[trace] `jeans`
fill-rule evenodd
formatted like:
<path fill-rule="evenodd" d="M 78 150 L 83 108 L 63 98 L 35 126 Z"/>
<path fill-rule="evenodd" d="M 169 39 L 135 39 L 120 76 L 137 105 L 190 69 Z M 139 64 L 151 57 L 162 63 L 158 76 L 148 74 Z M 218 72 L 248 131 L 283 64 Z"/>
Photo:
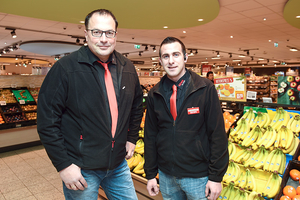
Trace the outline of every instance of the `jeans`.
<path fill-rule="evenodd" d="M 63 182 L 63 189 L 66 200 L 97 200 L 98 194 L 99 186 L 101 186 L 109 200 L 137 200 L 137 197 L 133 183 L 131 175 L 130 170 L 125 159 L 116 169 L 104 171 L 100 170 L 86 170 L 82 169 L 81 172 L 86 181 L 89 186 L 82 191 L 80 190 L 70 190 L 66 187 Z"/>
<path fill-rule="evenodd" d="M 160 169 L 159 171 L 159 182 L 160 190 L 164 200 L 187 200 L 185 199 L 192 200 L 206 200 L 205 193 L 205 188 L 208 181 L 208 177 L 196 178 L 179 178 L 163 173 Z"/>

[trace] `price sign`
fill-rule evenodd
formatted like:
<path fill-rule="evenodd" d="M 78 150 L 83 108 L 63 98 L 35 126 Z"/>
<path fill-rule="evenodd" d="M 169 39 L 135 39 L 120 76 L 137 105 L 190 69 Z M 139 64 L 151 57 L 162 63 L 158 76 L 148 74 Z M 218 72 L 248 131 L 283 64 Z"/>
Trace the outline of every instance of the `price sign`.
<path fill-rule="evenodd" d="M 5 106 L 6 105 L 6 101 L 0 101 L 0 105 L 3 106 Z"/>
<path fill-rule="evenodd" d="M 254 100 L 256 100 L 257 92 L 253 91 L 247 91 L 247 99 Z"/>
<path fill-rule="evenodd" d="M 19 100 L 20 105 L 21 104 L 25 104 L 25 100 Z"/>

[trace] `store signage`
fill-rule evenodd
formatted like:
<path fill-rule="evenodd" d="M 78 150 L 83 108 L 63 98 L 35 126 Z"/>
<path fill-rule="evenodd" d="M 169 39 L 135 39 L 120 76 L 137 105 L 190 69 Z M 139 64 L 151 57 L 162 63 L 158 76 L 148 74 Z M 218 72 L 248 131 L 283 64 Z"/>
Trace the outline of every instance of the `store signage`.
<path fill-rule="evenodd" d="M 136 49 L 140 49 L 140 46 L 142 45 L 134 45 L 135 50 Z"/>
<path fill-rule="evenodd" d="M 257 92 L 253 91 L 247 91 L 247 99 L 252 100 L 256 100 L 257 96 Z"/>
<path fill-rule="evenodd" d="M 19 100 L 20 105 L 21 104 L 25 104 L 25 100 Z"/>
<path fill-rule="evenodd" d="M 268 97 L 262 97 L 263 102 L 266 103 L 272 103 L 272 98 Z"/>
<path fill-rule="evenodd" d="M 239 101 L 246 101 L 246 82 L 245 77 L 215 77 L 214 82 L 220 100 Z"/>
<path fill-rule="evenodd" d="M 278 43 L 276 41 L 274 44 L 274 47 L 278 47 Z"/>
<path fill-rule="evenodd" d="M 202 65 L 201 68 L 202 70 L 202 74 L 205 75 L 207 74 L 207 72 L 211 71 L 212 67 L 211 65 Z"/>
<path fill-rule="evenodd" d="M 0 105 L 3 106 L 5 106 L 6 105 L 6 101 L 0 101 Z"/>

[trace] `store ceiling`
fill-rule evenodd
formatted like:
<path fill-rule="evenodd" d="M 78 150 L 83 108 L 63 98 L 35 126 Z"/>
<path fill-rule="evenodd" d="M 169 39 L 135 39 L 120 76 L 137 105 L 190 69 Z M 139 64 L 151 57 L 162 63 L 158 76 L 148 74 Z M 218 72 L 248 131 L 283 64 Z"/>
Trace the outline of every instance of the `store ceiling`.
<path fill-rule="evenodd" d="M 176 0 L 128 1 L 120 0 L 100 2 L 95 0 L 77 1 L 66 0 L 62 1 L 55 0 L 47 1 L 31 0 L 30 6 L 27 1 L 19 0 L 12 1 L 2 1 L 0 8 L 0 51 L 14 44 L 20 44 L 21 49 L 4 54 L 0 58 L 0 64 L 13 64 L 21 61 L 22 59 L 15 60 L 15 56 L 30 59 L 42 60 L 54 64 L 56 55 L 63 55 L 80 48 L 75 42 L 78 37 L 82 46 L 84 35 L 84 24 L 79 24 L 91 10 L 105 8 L 113 12 L 119 22 L 117 50 L 122 53 L 127 53 L 130 60 L 137 61 L 143 61 L 145 67 L 149 68 L 155 60 L 150 59 L 158 56 L 158 52 L 153 52 L 151 45 L 155 45 L 157 49 L 162 40 L 168 36 L 174 36 L 180 38 L 185 44 L 189 52 L 197 50 L 198 54 L 189 57 L 188 64 L 199 64 L 206 61 L 210 64 L 228 64 L 236 66 L 239 61 L 232 61 L 238 59 L 244 65 L 249 64 L 266 63 L 269 59 L 269 65 L 282 62 L 289 63 L 295 63 L 300 67 L 300 20 L 295 17 L 300 15 L 300 0 L 196 0 L 188 0 L 182 1 Z M 11 38 L 11 29 L 16 29 L 17 38 Z M 141 49 L 135 49 L 133 44 L 141 44 Z M 290 51 L 289 47 L 299 48 L 297 52 Z M 221 59 L 211 59 L 217 56 L 218 51 Z M 145 45 L 149 46 L 145 52 Z M 141 50 L 143 55 L 138 56 Z M 257 59 L 264 58 L 263 62 Z M 278 48 L 273 44 L 278 43 Z M 242 58 L 238 55 L 246 55 Z"/>

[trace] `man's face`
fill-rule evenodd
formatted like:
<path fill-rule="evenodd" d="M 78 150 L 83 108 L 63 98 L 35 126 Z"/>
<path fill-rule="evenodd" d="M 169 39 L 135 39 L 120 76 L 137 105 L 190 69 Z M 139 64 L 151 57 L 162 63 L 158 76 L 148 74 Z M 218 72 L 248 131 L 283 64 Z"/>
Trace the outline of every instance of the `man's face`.
<path fill-rule="evenodd" d="M 208 79 L 210 80 L 214 80 L 214 75 L 213 74 L 209 74 Z"/>
<path fill-rule="evenodd" d="M 160 61 L 169 78 L 170 79 L 175 82 L 176 82 L 184 75 L 186 71 L 185 68 L 185 64 L 187 60 L 187 54 L 186 56 L 186 60 L 184 60 L 184 57 L 181 46 L 179 42 L 175 42 L 173 43 L 165 44 L 161 46 L 161 54 Z"/>
<path fill-rule="evenodd" d="M 115 28 L 115 22 L 111 16 L 109 15 L 99 15 L 98 13 L 94 13 L 96 14 L 93 14 L 89 21 L 88 30 L 85 30 L 85 35 L 87 43 L 89 48 L 101 61 L 106 62 L 109 58 L 110 54 L 114 51 L 116 45 L 117 35 L 113 38 L 107 38 L 104 32 L 101 37 L 96 37 L 92 36 L 91 29 L 95 29 L 103 31 L 107 31 L 109 30 L 116 31 Z"/>

